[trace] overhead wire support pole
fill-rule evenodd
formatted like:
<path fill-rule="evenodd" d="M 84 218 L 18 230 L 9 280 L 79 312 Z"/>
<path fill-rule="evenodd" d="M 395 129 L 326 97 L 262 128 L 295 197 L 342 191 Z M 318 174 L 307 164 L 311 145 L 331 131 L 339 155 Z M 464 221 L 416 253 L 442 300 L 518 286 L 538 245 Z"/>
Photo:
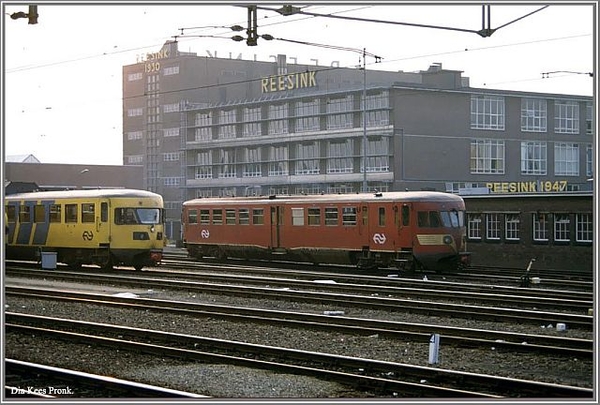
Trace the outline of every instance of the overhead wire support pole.
<path fill-rule="evenodd" d="M 248 46 L 256 46 L 258 37 L 257 28 L 257 5 L 248 6 L 248 19 L 247 38 L 246 42 Z"/>
<path fill-rule="evenodd" d="M 367 110 L 366 89 L 367 85 L 366 78 L 366 48 L 363 48 L 362 60 L 363 74 L 363 93 L 362 97 L 363 107 L 362 111 L 363 119 L 363 171 L 363 180 L 362 191 L 366 194 L 368 185 L 367 178 L 367 114 Z"/>

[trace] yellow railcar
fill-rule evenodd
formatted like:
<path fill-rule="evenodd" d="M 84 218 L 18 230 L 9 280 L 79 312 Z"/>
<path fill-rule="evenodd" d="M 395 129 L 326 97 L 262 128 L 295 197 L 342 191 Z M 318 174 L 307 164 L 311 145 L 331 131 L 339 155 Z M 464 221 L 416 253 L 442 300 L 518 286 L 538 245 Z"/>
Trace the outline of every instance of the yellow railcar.
<path fill-rule="evenodd" d="M 9 195 L 5 197 L 5 216 L 7 228 L 6 239 L 6 259 L 39 260 L 43 252 L 56 252 L 58 262 L 66 263 L 72 267 L 79 267 L 84 264 L 93 264 L 109 270 L 114 266 L 133 266 L 137 271 L 146 266 L 157 266 L 161 260 L 164 243 L 164 209 L 162 196 L 148 191 L 129 189 L 96 189 L 90 190 L 46 191 Z"/>

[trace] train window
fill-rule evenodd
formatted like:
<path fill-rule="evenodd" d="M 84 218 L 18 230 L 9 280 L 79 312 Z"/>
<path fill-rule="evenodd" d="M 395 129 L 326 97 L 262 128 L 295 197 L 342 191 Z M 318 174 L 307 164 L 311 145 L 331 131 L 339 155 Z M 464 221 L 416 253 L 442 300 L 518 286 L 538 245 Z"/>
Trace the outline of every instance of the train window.
<path fill-rule="evenodd" d="M 357 223 L 357 216 L 356 207 L 343 207 L 342 221 L 343 225 L 349 226 L 358 224 Z"/>
<path fill-rule="evenodd" d="M 33 217 L 33 221 L 36 223 L 41 223 L 46 222 L 45 213 L 45 206 L 43 205 L 35 205 L 34 208 Z"/>
<path fill-rule="evenodd" d="M 236 223 L 236 211 L 232 209 L 227 209 L 226 212 L 226 224 L 229 225 L 235 225 Z"/>
<path fill-rule="evenodd" d="M 108 203 L 106 202 L 102 202 L 101 205 L 101 221 L 103 222 L 107 222 L 108 220 Z"/>
<path fill-rule="evenodd" d="M 304 224 L 304 208 L 292 208 L 292 225 L 297 226 L 303 226 Z"/>
<path fill-rule="evenodd" d="M 249 209 L 243 208 L 244 209 L 239 209 L 239 224 L 242 225 L 249 225 L 250 223 L 250 218 Z"/>
<path fill-rule="evenodd" d="M 207 209 L 201 209 L 200 212 L 200 224 L 207 225 L 210 223 L 210 211 Z"/>
<path fill-rule="evenodd" d="M 505 214 L 505 239 L 510 240 L 520 240 L 520 218 L 519 214 Z"/>
<path fill-rule="evenodd" d="M 91 203 L 82 203 L 81 205 L 82 217 L 82 222 L 85 223 L 93 223 L 95 220 L 95 204 Z"/>
<path fill-rule="evenodd" d="M 320 225 L 320 208 L 308 208 L 308 225 L 314 225 L 312 226 Z"/>
<path fill-rule="evenodd" d="M 55 223 L 59 223 L 63 220 L 62 219 L 61 205 L 57 204 L 51 204 L 49 208 L 49 222 Z"/>
<path fill-rule="evenodd" d="M 12 205 L 7 205 L 9 206 L 6 206 L 5 210 L 7 217 L 7 221 L 11 223 L 12 223 L 16 222 L 17 217 L 16 212 L 16 206 Z"/>
<path fill-rule="evenodd" d="M 570 241 L 570 234 L 569 230 L 570 226 L 570 219 L 569 214 L 555 214 L 554 240 L 557 241 Z"/>
<path fill-rule="evenodd" d="M 367 206 L 363 206 L 361 212 L 362 210 L 362 224 L 365 226 L 369 225 L 368 224 L 368 208 Z"/>
<path fill-rule="evenodd" d="M 77 222 L 78 212 L 78 208 L 77 204 L 66 204 L 65 207 L 65 214 L 66 214 L 65 218 L 65 222 L 68 223 L 72 223 Z"/>
<path fill-rule="evenodd" d="M 264 224 L 264 211 L 261 207 L 261 209 L 253 209 L 253 213 L 252 222 L 253 225 L 260 225 Z"/>
<path fill-rule="evenodd" d="M 428 227 L 429 225 L 429 219 L 428 212 L 423 211 L 419 211 L 417 214 L 417 218 L 418 226 L 421 227 Z"/>
<path fill-rule="evenodd" d="M 188 224 L 197 224 L 197 210 L 195 209 L 189 209 L 188 212 Z"/>
<path fill-rule="evenodd" d="M 402 208 L 402 225 L 404 226 L 408 226 L 410 222 L 410 210 L 408 205 L 403 205 Z"/>
<path fill-rule="evenodd" d="M 378 220 L 379 226 L 385 226 L 385 207 L 379 207 L 378 210 Z"/>
<path fill-rule="evenodd" d="M 533 219 L 533 241 L 539 241 L 546 242 L 549 240 L 548 231 L 548 215 L 550 214 L 544 213 L 534 213 L 532 217 Z"/>
<path fill-rule="evenodd" d="M 19 222 L 30 222 L 31 220 L 31 210 L 30 206 L 28 206 L 22 205 L 21 207 L 20 205 L 19 216 Z"/>
<path fill-rule="evenodd" d="M 438 228 L 442 226 L 442 222 L 439 213 L 436 211 L 419 211 L 417 214 L 418 226 L 425 228 L 429 227 L 430 228 Z"/>
<path fill-rule="evenodd" d="M 157 208 L 138 208 L 134 210 L 136 215 L 134 216 L 135 222 L 133 223 L 148 224 L 157 224 L 161 223 L 161 210 Z"/>
<path fill-rule="evenodd" d="M 212 224 L 215 225 L 222 225 L 223 221 L 223 213 L 221 209 L 214 209 L 213 212 Z"/>
<path fill-rule="evenodd" d="M 336 208 L 325 208 L 325 225 L 329 226 L 338 224 L 338 209 Z"/>
<path fill-rule="evenodd" d="M 441 211 L 440 213 L 442 221 L 444 227 L 454 227 L 452 228 L 462 227 L 464 223 L 464 213 L 461 211 L 453 210 L 451 211 Z"/>

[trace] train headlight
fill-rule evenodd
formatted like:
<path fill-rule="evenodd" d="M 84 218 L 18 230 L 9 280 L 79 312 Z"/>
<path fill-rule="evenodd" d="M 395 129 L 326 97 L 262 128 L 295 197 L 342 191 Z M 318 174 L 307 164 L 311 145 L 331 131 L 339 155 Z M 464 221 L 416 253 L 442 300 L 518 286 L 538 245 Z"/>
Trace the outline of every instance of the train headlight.
<path fill-rule="evenodd" d="M 155 227 L 153 226 L 152 225 L 150 229 L 151 233 L 154 233 L 155 231 Z"/>
<path fill-rule="evenodd" d="M 443 243 L 447 245 L 448 245 L 452 244 L 453 240 L 451 236 L 449 235 L 445 235 L 443 238 Z"/>

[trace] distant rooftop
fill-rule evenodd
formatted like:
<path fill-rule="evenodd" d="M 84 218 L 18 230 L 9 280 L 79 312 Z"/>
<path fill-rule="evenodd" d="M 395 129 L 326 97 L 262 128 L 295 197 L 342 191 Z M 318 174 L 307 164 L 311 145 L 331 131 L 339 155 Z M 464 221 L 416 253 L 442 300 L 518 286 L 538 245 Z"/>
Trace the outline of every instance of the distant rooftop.
<path fill-rule="evenodd" d="M 22 155 L 7 155 L 5 158 L 5 162 L 18 163 L 41 163 L 39 159 L 38 159 L 32 154 L 24 154 Z"/>

